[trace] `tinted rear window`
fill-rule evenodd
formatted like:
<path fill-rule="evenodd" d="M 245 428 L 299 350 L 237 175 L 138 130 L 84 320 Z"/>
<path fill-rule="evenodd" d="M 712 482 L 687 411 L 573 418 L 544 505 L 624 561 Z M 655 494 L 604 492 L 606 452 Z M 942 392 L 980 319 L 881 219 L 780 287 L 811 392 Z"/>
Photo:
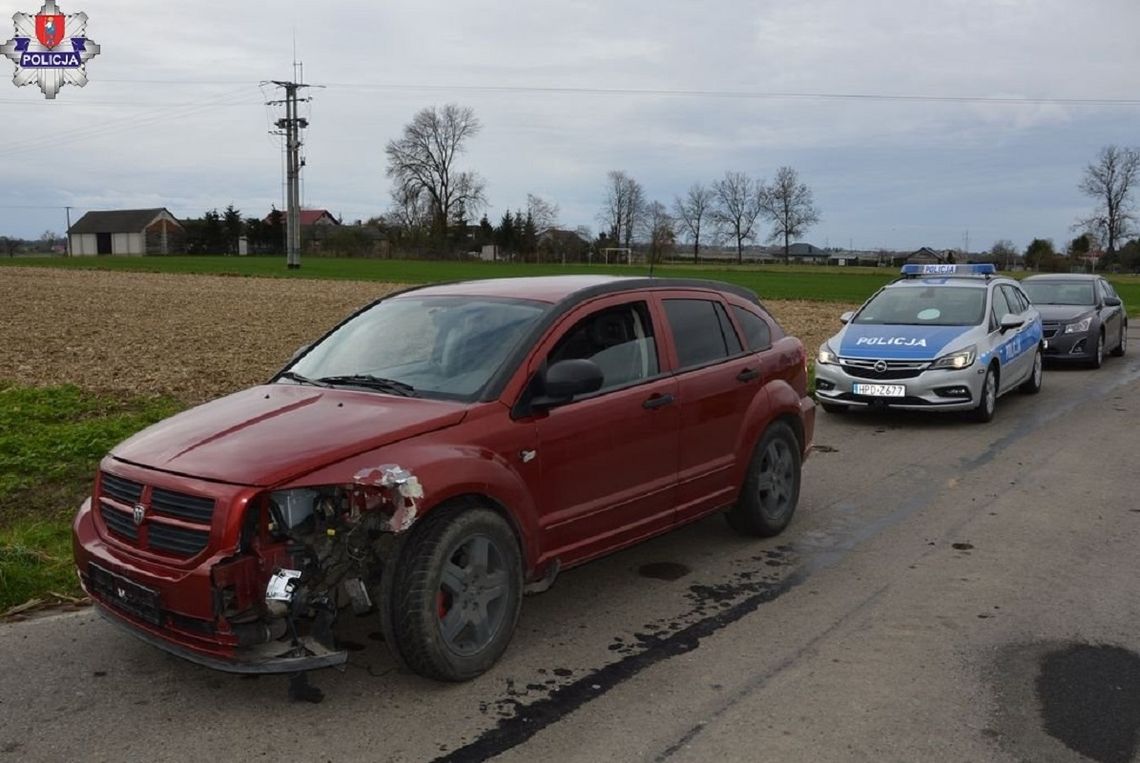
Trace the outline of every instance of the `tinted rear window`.
<path fill-rule="evenodd" d="M 664 305 L 678 354 L 679 367 L 684 368 L 707 364 L 727 357 L 739 350 L 729 350 L 732 345 L 739 349 L 739 342 L 724 316 L 718 312 L 719 304 L 707 300 L 693 299 L 666 299 Z"/>
<path fill-rule="evenodd" d="M 737 321 L 744 333 L 749 351 L 755 351 L 763 350 L 770 346 L 771 342 L 770 328 L 765 320 L 744 308 L 734 305 L 732 308 Z"/>

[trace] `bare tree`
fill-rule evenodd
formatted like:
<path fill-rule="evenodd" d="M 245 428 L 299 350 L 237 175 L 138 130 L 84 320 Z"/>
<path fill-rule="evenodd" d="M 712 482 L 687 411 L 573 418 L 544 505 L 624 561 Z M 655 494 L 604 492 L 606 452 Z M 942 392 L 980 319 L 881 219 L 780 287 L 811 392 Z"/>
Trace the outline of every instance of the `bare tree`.
<path fill-rule="evenodd" d="M 527 213 L 533 221 L 536 229 L 539 234 L 558 226 L 559 206 L 536 195 L 527 193 Z"/>
<path fill-rule="evenodd" d="M 800 237 L 813 225 L 819 221 L 819 214 L 814 205 L 812 192 L 806 184 L 800 182 L 797 173 L 793 168 L 785 166 L 779 169 L 772 185 L 765 189 L 762 195 L 762 210 L 766 218 L 773 222 L 773 229 L 768 240 L 774 242 L 783 239 L 784 261 L 787 265 L 791 257 L 789 252 L 791 240 Z"/>
<path fill-rule="evenodd" d="M 763 194 L 763 181 L 755 181 L 742 173 L 726 172 L 724 178 L 714 182 L 712 188 L 715 198 L 715 202 L 712 211 L 712 219 L 721 230 L 735 240 L 737 251 L 737 263 L 743 263 L 743 242 L 755 238 L 755 224 L 761 210 L 761 198 Z"/>
<path fill-rule="evenodd" d="M 993 257 L 995 266 L 1002 270 L 1008 270 L 1019 254 L 1018 250 L 1011 240 L 1005 239 L 995 241 L 990 250 L 991 256 Z"/>
<path fill-rule="evenodd" d="M 644 192 L 640 184 L 624 172 L 615 170 L 607 173 L 607 190 L 605 206 L 599 216 L 599 220 L 606 228 L 613 239 L 629 248 L 635 231 L 641 222 L 645 208 Z"/>
<path fill-rule="evenodd" d="M 389 219 L 400 227 L 409 232 L 421 231 L 429 227 L 431 223 L 431 208 L 428 194 L 423 191 L 414 191 L 402 186 L 397 186 L 392 189 L 392 205 L 388 215 Z"/>
<path fill-rule="evenodd" d="M 703 224 L 711 216 L 716 199 L 716 195 L 713 190 L 700 183 L 696 183 L 690 187 L 685 197 L 677 197 L 674 202 L 674 212 L 677 228 L 687 234 L 693 245 L 693 263 L 699 262 L 699 257 L 702 229 Z"/>
<path fill-rule="evenodd" d="M 665 205 L 657 201 L 646 205 L 641 225 L 641 232 L 649 247 L 648 259 L 653 263 L 660 262 L 671 249 L 675 240 L 675 222 Z"/>
<path fill-rule="evenodd" d="M 1098 200 L 1098 205 L 1091 216 L 1078 221 L 1074 228 L 1088 228 L 1106 243 L 1106 254 L 1111 255 L 1115 254 L 1117 243 L 1129 234 L 1136 219 L 1133 210 L 1132 190 L 1140 175 L 1140 150 L 1110 145 L 1102 148 L 1095 163 L 1088 165 L 1079 187 L 1085 194 Z"/>
<path fill-rule="evenodd" d="M 431 107 L 421 110 L 405 128 L 400 138 L 388 142 L 386 149 L 388 160 L 387 175 L 394 179 L 403 199 L 427 198 L 433 225 L 439 233 L 446 235 L 448 227 L 462 217 L 474 214 L 485 204 L 483 181 L 474 172 L 458 170 L 455 165 L 468 140 L 479 133 L 481 125 L 470 108 L 449 104 L 441 108 Z"/>

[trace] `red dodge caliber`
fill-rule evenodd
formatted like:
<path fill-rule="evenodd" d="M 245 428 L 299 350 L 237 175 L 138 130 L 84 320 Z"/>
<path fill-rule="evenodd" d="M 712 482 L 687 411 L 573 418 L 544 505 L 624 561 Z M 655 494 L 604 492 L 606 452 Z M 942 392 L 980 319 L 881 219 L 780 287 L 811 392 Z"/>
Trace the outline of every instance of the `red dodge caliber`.
<path fill-rule="evenodd" d="M 569 276 L 476 281 L 409 289 L 366 306 L 299 354 L 269 382 L 188 410 L 136 434 L 108 454 L 74 523 L 74 553 L 79 575 L 101 614 L 157 647 L 206 666 L 233 672 L 299 672 L 346 662 L 334 634 L 338 613 L 376 611 L 388 646 L 402 665 L 440 680 L 467 680 L 487 670 L 508 648 L 524 591 L 544 591 L 562 571 L 721 510 L 740 533 L 771 537 L 786 528 L 797 505 L 802 461 L 811 449 L 815 410 L 807 391 L 806 355 L 800 340 L 786 335 L 750 291 L 724 283 L 685 280 Z"/>

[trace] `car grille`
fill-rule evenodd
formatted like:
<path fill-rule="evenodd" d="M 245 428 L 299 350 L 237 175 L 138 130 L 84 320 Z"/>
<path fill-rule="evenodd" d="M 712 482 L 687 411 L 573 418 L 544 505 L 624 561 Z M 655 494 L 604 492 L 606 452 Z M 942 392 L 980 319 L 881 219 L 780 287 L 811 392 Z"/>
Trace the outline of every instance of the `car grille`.
<path fill-rule="evenodd" d="M 98 506 L 103 523 L 114 539 L 138 549 L 174 557 L 189 558 L 203 551 L 209 543 L 210 528 L 216 503 L 214 499 L 147 485 L 102 471 L 100 475 L 100 486 Z M 140 524 L 135 524 L 134 511 L 136 505 L 144 506 L 145 517 Z"/>
<path fill-rule="evenodd" d="M 858 378 L 877 380 L 894 380 L 914 378 L 920 375 L 929 365 L 929 361 L 885 361 L 844 358 L 840 358 L 841 367 L 848 375 Z M 875 369 L 877 363 L 885 363 L 885 369 L 881 371 Z"/>

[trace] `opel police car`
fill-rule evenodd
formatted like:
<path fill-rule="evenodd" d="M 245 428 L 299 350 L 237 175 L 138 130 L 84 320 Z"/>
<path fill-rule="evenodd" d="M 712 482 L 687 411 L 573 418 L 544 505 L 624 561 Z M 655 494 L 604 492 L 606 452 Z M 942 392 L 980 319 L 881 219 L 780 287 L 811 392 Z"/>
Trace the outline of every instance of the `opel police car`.
<path fill-rule="evenodd" d="M 882 406 L 916 410 L 967 411 L 978 421 L 991 421 L 998 397 L 1016 388 L 1032 394 L 1041 390 L 1044 341 L 1040 315 L 1014 279 L 997 276 L 993 265 L 933 265 L 903 265 L 901 277 L 878 291 L 857 311 L 840 316 L 844 328 L 820 347 L 816 365 L 816 397 L 826 412 L 839 413 L 854 407 Z"/>

